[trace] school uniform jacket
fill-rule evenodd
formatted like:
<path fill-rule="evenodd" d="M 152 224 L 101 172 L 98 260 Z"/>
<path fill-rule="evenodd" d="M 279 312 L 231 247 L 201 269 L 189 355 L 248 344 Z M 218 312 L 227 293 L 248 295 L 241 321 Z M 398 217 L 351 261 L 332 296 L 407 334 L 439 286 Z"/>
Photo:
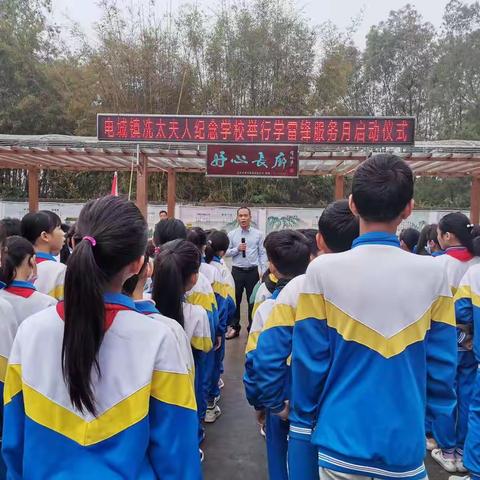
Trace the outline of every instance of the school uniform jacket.
<path fill-rule="evenodd" d="M 298 303 L 293 340 L 290 436 L 310 441 L 318 448 L 319 466 L 347 473 L 388 479 L 399 478 L 418 479 L 426 476 L 423 460 L 425 449 L 425 410 L 432 417 L 451 414 L 455 406 L 456 335 L 452 296 L 444 270 L 437 260 L 410 254 L 401 250 L 396 236 L 379 232 L 360 236 L 348 252 L 320 256 L 309 265 Z M 302 468 L 300 458 L 292 468 Z"/>
<path fill-rule="evenodd" d="M 9 286 L 4 289 L 0 290 L 0 297 L 4 298 L 11 305 L 15 312 L 17 320 L 20 323 L 25 319 L 34 314 L 49 307 L 57 304 L 57 301 L 52 297 L 37 291 L 35 286 L 29 282 L 17 281 L 13 281 Z"/>
<path fill-rule="evenodd" d="M 207 353 L 213 348 L 213 345 L 211 337 L 210 324 L 207 313 L 204 308 L 198 305 L 194 305 L 184 302 L 183 305 L 184 329 L 187 337 L 192 347 L 197 350 L 202 352 Z"/>
<path fill-rule="evenodd" d="M 469 268 L 479 263 L 480 259 L 479 257 L 474 257 L 463 247 L 453 247 L 447 249 L 443 255 L 436 257 L 436 261 L 442 264 L 446 271 L 449 284 L 452 290 L 453 295 L 455 295 L 458 288 L 463 277 Z"/>
<path fill-rule="evenodd" d="M 280 412 L 285 407 L 285 401 L 289 399 L 290 373 L 290 368 L 292 348 L 292 340 L 295 322 L 295 318 L 299 295 L 303 288 L 305 275 L 299 275 L 290 281 L 279 294 L 258 338 L 253 366 L 260 395 L 260 401 L 263 406 L 269 409 L 274 413 Z"/>
<path fill-rule="evenodd" d="M 261 283 L 256 293 L 255 298 L 254 305 L 252 311 L 252 315 L 256 315 L 255 314 L 260 305 L 266 300 L 270 298 L 271 298 L 273 292 L 270 291 L 267 286 L 265 282 L 264 282 L 262 283 Z M 270 279 L 271 279 L 273 283 L 277 283 L 278 280 L 271 274 L 270 275 Z"/>
<path fill-rule="evenodd" d="M 37 272 L 38 277 L 35 283 L 36 288 L 40 292 L 48 295 L 58 300 L 62 300 L 64 295 L 64 285 L 66 266 L 56 260 L 54 256 L 40 252 L 36 252 Z"/>
<path fill-rule="evenodd" d="M 469 269 L 460 282 L 455 298 L 455 305 L 456 319 L 458 324 L 467 325 L 472 326 L 475 333 L 473 336 L 473 350 L 477 361 L 480 362 L 480 273 L 480 265 L 477 264 Z"/>
<path fill-rule="evenodd" d="M 196 434 L 197 424 L 195 396 L 189 374 L 181 355 L 178 343 L 169 328 L 135 311 L 133 300 L 119 294 L 106 294 L 106 315 L 105 334 L 98 356 L 101 373 L 99 377 L 92 368 L 92 379 L 96 400 L 97 416 L 79 411 L 72 406 L 62 373 L 61 354 L 64 327 L 63 320 L 63 303 L 38 313 L 24 321 L 18 330 L 8 365 L 4 396 L 5 405 L 4 418 L 3 452 L 10 478 L 39 479 L 55 478 L 88 479 L 200 479 L 201 475 Z"/>
<path fill-rule="evenodd" d="M 138 312 L 142 313 L 159 322 L 167 326 L 173 333 L 178 343 L 184 360 L 188 370 L 193 376 L 195 371 L 192 350 L 189 339 L 181 325 L 175 320 L 160 314 L 153 301 L 149 300 L 144 300 L 140 301 L 135 301 L 135 307 Z"/>
<path fill-rule="evenodd" d="M 247 399 L 249 403 L 257 409 L 261 409 L 264 406 L 260 399 L 261 390 L 256 378 L 255 364 L 255 359 L 258 353 L 257 348 L 257 344 L 259 336 L 267 321 L 275 304 L 275 298 L 271 298 L 264 301 L 258 308 L 254 316 L 249 334 L 245 352 L 246 356 L 245 363 L 245 371 L 243 379 Z"/>
<path fill-rule="evenodd" d="M 19 324 L 12 306 L 7 301 L 0 297 L 0 393 L 3 399 L 4 384 L 8 361 L 13 343 Z M 0 420 L 3 419 L 3 402 L 1 402 L 0 413 Z M 0 424 L 0 433 L 2 428 Z"/>
<path fill-rule="evenodd" d="M 219 308 L 219 325 L 217 329 L 217 336 L 220 336 L 226 333 L 228 322 L 234 316 L 236 308 L 235 295 L 235 286 L 233 278 L 230 271 L 225 265 L 222 259 L 218 256 L 214 256 L 209 266 L 216 271 L 213 287 Z"/>
<path fill-rule="evenodd" d="M 211 340 L 214 341 L 215 336 L 219 323 L 219 315 L 217 301 L 211 284 L 207 277 L 203 273 L 199 272 L 197 283 L 193 287 L 190 291 L 186 292 L 185 297 L 187 303 L 199 306 L 206 310 L 209 321 L 211 333 Z"/>

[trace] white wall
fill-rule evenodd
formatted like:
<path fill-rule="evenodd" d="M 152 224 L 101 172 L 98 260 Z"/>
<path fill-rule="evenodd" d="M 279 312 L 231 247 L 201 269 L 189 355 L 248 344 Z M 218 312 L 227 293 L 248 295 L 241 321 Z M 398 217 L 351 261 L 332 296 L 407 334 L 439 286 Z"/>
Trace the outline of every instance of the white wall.
<path fill-rule="evenodd" d="M 272 207 L 262 208 L 252 207 L 252 214 L 255 225 L 266 233 L 283 228 L 317 228 L 318 219 L 322 212 L 323 208 L 302 208 Z M 235 227 L 235 221 L 237 207 L 181 205 L 177 203 L 175 216 L 185 222 L 188 227 L 197 226 L 207 229 L 223 229 L 228 231 Z M 54 211 L 65 221 L 72 223 L 77 219 L 83 203 L 40 202 L 40 208 Z M 420 229 L 426 224 L 435 223 L 449 211 L 416 210 L 410 218 L 401 225 L 399 229 L 412 226 Z M 20 218 L 28 212 L 28 202 L 20 202 L 0 201 L 0 218 L 9 217 Z M 158 219 L 159 210 L 166 210 L 166 206 L 149 204 L 148 211 L 148 219 L 149 227 L 153 228 Z M 463 212 L 468 215 L 468 211 Z"/>

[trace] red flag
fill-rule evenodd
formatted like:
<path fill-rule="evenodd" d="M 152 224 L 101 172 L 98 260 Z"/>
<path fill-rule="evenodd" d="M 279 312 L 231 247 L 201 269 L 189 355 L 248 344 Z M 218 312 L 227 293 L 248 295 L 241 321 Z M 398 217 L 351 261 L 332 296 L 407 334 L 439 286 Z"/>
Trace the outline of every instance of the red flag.
<path fill-rule="evenodd" d="M 111 191 L 111 195 L 116 196 L 118 196 L 118 185 L 117 172 L 114 172 L 114 175 L 112 183 Z"/>

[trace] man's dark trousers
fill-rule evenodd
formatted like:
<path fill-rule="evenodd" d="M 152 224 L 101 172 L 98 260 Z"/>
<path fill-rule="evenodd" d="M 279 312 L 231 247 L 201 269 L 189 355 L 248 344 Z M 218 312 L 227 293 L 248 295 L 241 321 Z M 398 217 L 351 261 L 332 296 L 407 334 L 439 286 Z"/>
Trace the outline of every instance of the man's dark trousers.
<path fill-rule="evenodd" d="M 244 289 L 246 291 L 248 307 L 248 327 L 249 331 L 252 321 L 252 316 L 253 304 L 248 303 L 255 286 L 259 280 L 259 276 L 258 267 L 244 268 L 232 266 L 232 275 L 235 282 L 236 308 L 236 312 L 230 323 L 230 324 L 238 333 L 241 329 L 240 320 L 240 311 L 243 293 Z"/>

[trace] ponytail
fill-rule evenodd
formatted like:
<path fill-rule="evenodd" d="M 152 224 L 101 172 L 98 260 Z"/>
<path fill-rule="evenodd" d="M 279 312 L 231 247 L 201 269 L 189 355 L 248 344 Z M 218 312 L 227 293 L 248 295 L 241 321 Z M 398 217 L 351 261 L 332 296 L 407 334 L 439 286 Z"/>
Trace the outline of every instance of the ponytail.
<path fill-rule="evenodd" d="M 109 196 L 87 203 L 81 212 L 75 230 L 82 239 L 76 246 L 69 260 L 65 278 L 64 324 L 64 333 L 62 349 L 62 370 L 72 404 L 81 412 L 87 411 L 96 415 L 96 406 L 91 374 L 93 369 L 101 376 L 98 354 L 104 336 L 105 310 L 103 296 L 110 281 L 128 265 L 142 256 L 147 242 L 147 225 L 141 213 L 135 205 L 118 197 Z"/>
<path fill-rule="evenodd" d="M 161 251 L 155 260 L 154 267 L 152 294 L 152 299 L 161 313 L 166 316 L 174 319 L 184 328 L 183 305 L 183 301 L 188 281 L 191 276 L 199 271 L 201 259 L 199 250 L 190 242 L 183 240 L 177 240 L 163 245 Z"/>
<path fill-rule="evenodd" d="M 1 259 L 0 280 L 8 286 L 10 285 L 15 278 L 17 268 L 21 265 L 25 258 L 32 258 L 35 254 L 33 246 L 27 239 L 19 236 L 11 236 L 5 240 L 1 248 Z"/>
<path fill-rule="evenodd" d="M 457 238 L 461 245 L 467 249 L 472 255 L 478 256 L 480 253 L 474 246 L 474 225 L 470 223 L 470 221 L 467 216 L 460 212 L 456 212 L 445 215 L 439 222 L 438 227 L 442 234 L 451 233 Z"/>
<path fill-rule="evenodd" d="M 220 252 L 224 252 L 228 249 L 230 242 L 228 236 L 225 232 L 221 231 L 213 231 L 208 237 L 207 244 L 205 252 L 205 259 L 206 263 L 211 263 L 211 262 L 215 256 L 220 256 Z"/>

